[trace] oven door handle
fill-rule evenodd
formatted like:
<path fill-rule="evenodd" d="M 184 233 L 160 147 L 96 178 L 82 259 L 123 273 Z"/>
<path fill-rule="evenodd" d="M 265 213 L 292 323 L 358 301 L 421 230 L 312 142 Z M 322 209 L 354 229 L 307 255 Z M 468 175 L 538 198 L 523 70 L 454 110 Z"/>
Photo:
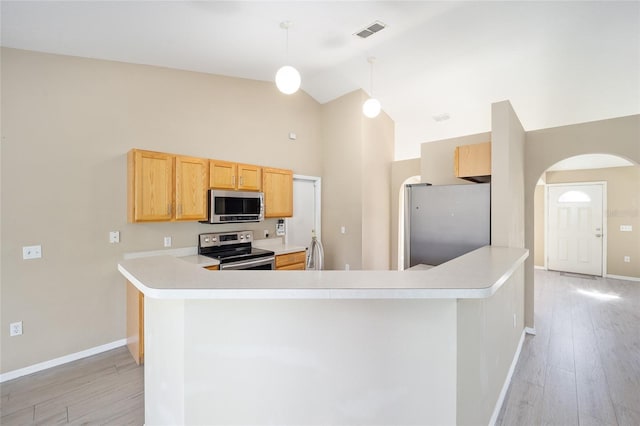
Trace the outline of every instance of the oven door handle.
<path fill-rule="evenodd" d="M 258 266 L 267 264 L 275 262 L 275 257 L 271 256 L 272 257 L 266 257 L 258 259 L 245 261 L 233 262 L 226 264 L 220 264 L 220 270 L 227 269 L 233 270 L 234 269 L 244 269 L 249 268 L 253 266 Z"/>

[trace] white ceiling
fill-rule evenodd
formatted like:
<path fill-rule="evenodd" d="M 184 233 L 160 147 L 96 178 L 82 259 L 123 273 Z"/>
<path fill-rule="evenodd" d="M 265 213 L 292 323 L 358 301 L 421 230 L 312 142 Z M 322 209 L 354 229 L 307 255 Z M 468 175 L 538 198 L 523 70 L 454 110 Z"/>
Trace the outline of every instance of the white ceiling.
<path fill-rule="evenodd" d="M 154 65 L 269 81 L 286 59 L 285 34 L 278 24 L 289 19 L 294 25 L 289 31 L 289 61 L 302 73 L 302 89 L 323 103 L 359 88 L 370 91 L 370 71 L 367 56 L 376 56 L 373 92 L 396 123 L 396 160 L 420 156 L 419 143 L 490 130 L 490 103 L 510 99 L 526 130 L 531 130 L 640 113 L 640 2 L 526 2 L 326 1 L 258 2 L 83 1 L 67 2 L 1 1 L 1 45 L 15 48 Z M 351 35 L 377 19 L 389 27 L 365 40 Z M 448 113 L 451 119 L 436 123 L 432 116 Z"/>

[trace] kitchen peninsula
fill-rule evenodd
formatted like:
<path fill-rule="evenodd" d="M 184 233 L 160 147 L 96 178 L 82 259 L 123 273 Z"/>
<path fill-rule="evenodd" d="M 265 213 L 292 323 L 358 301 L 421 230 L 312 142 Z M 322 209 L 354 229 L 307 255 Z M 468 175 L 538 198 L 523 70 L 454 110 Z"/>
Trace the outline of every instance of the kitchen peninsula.
<path fill-rule="evenodd" d="M 170 255 L 122 260 L 117 269 L 145 295 L 145 420 L 148 425 L 177 424 L 451 424 L 476 416 L 479 424 L 495 417 L 495 408 L 523 337 L 523 263 L 529 252 L 524 248 L 484 247 L 429 270 L 404 271 L 209 271 Z"/>

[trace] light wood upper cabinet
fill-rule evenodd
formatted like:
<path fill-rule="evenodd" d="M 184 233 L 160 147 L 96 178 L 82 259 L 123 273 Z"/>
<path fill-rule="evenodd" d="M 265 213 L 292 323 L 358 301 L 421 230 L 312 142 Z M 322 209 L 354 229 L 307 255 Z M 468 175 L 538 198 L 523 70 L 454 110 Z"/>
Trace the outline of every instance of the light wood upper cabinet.
<path fill-rule="evenodd" d="M 238 190 L 257 191 L 261 191 L 261 167 L 252 165 L 242 164 L 216 160 L 210 160 L 210 187 L 217 189 Z"/>
<path fill-rule="evenodd" d="M 465 145 L 456 147 L 454 157 L 454 171 L 456 177 L 477 181 L 488 181 L 488 178 L 491 174 L 491 142 L 481 143 L 482 144 Z"/>
<path fill-rule="evenodd" d="M 244 164 L 238 164 L 237 167 L 238 178 L 238 182 L 237 189 L 241 190 L 254 191 L 260 191 L 262 186 L 261 177 L 261 172 L 262 168 L 257 166 Z"/>
<path fill-rule="evenodd" d="M 237 164 L 235 163 L 216 160 L 210 160 L 210 188 L 235 190 L 236 188 Z"/>
<path fill-rule="evenodd" d="M 128 153 L 128 222 L 173 221 L 205 220 L 207 216 L 207 197 L 209 160 L 134 149 Z"/>
<path fill-rule="evenodd" d="M 131 150 L 128 154 L 128 222 L 161 221 L 169 221 L 173 218 L 174 159 L 172 155 L 156 152 L 137 150 Z"/>
<path fill-rule="evenodd" d="M 209 161 L 205 159 L 189 157 L 177 156 L 175 159 L 175 172 L 176 180 L 175 195 L 176 205 L 175 220 L 205 220 L 207 217 L 207 192 L 209 180 L 208 176 L 209 172 Z"/>
<path fill-rule="evenodd" d="M 280 218 L 293 216 L 293 172 L 289 170 L 269 168 L 263 168 L 262 172 L 263 178 L 263 182 L 262 187 L 264 192 L 265 218 L 271 218 L 276 217 Z"/>

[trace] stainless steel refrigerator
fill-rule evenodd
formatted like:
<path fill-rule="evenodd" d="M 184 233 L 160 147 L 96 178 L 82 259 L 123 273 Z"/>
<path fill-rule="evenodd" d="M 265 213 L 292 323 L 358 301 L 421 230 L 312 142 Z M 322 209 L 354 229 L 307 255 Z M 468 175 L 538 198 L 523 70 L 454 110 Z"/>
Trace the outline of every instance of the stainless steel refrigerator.
<path fill-rule="evenodd" d="M 444 185 L 414 184 L 406 185 L 405 196 L 405 248 L 404 263 L 405 269 L 419 264 L 438 265 L 476 249 L 490 244 L 491 199 L 490 194 L 490 182 L 480 184 Z"/>

